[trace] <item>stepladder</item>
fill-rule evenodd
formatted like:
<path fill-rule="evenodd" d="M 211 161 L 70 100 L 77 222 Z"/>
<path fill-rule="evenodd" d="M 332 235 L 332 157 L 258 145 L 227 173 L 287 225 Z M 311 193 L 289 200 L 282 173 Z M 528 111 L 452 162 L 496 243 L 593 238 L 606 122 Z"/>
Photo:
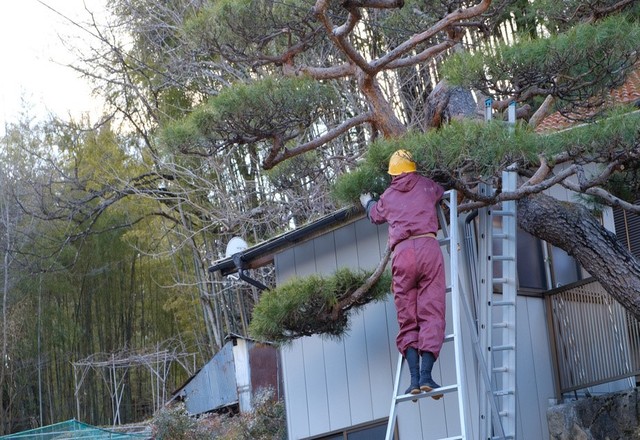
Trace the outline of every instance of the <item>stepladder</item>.
<path fill-rule="evenodd" d="M 461 247 L 458 228 L 457 195 L 455 190 L 446 192 L 438 209 L 438 214 L 441 232 L 438 237 L 443 254 L 448 256 L 447 307 L 453 319 L 448 319 L 443 351 L 448 353 L 448 360 L 452 358 L 454 365 L 441 366 L 440 371 L 444 368 L 447 373 L 447 383 L 442 374 L 438 378 L 441 387 L 429 392 L 423 392 L 419 394 L 403 394 L 404 379 L 408 372 L 403 357 L 399 354 L 396 368 L 392 400 L 386 434 L 386 440 L 395 439 L 397 413 L 403 406 L 418 403 L 426 408 L 421 412 L 430 413 L 432 417 L 456 413 L 459 423 L 451 423 L 452 427 L 440 424 L 437 432 L 432 432 L 433 438 L 452 439 L 468 439 L 467 432 L 469 421 L 466 408 L 468 404 L 467 388 L 463 371 L 464 361 L 461 337 L 460 319 L 455 318 L 460 316 L 459 256 Z M 439 405 L 439 409 L 431 410 L 425 407 L 429 405 Z M 426 422 L 423 429 L 428 431 L 430 423 Z"/>

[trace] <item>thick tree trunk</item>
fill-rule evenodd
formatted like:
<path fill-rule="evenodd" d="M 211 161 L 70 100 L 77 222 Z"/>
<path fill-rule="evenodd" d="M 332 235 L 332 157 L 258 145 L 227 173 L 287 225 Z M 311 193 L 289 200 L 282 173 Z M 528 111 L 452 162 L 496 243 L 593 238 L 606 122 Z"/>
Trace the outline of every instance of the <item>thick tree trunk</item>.
<path fill-rule="evenodd" d="M 477 105 L 470 90 L 460 87 L 451 87 L 446 80 L 442 80 L 436 86 L 430 94 L 427 99 L 425 107 L 425 124 L 424 129 L 437 128 L 454 119 L 460 119 L 464 118 L 473 119 L 481 119 L 477 113 Z"/>
<path fill-rule="evenodd" d="M 396 116 L 391 105 L 386 99 L 378 83 L 374 77 L 367 76 L 362 72 L 359 73 L 359 85 L 362 92 L 366 97 L 373 115 L 373 124 L 377 130 L 381 132 L 385 138 L 399 137 L 406 133 L 406 128 Z"/>
<path fill-rule="evenodd" d="M 637 318 L 640 319 L 640 265 L 634 256 L 616 238 L 614 234 L 604 228 L 592 214 L 582 205 L 564 202 L 542 194 L 537 194 L 518 200 L 518 221 L 521 228 L 535 236 L 565 251 L 576 259 L 582 267 L 598 280 L 606 291 L 610 294 Z"/>

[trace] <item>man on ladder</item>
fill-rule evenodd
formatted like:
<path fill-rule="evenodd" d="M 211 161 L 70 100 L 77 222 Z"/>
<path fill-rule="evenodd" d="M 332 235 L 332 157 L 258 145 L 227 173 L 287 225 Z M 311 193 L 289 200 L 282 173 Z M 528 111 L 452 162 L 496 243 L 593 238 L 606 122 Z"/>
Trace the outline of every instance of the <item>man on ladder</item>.
<path fill-rule="evenodd" d="M 399 351 L 407 362 L 411 377 L 410 386 L 404 394 L 418 394 L 422 391 L 428 392 L 441 387 L 433 380 L 432 369 L 443 345 L 445 328 L 446 286 L 443 257 L 436 235 L 439 228 L 436 207 L 445 191 L 440 185 L 416 172 L 416 165 L 410 153 L 405 150 L 398 150 L 390 158 L 388 172 L 392 177 L 392 183 L 377 201 L 369 194 L 361 194 L 360 200 L 371 222 L 377 224 L 388 223 L 388 234 L 389 246 L 394 252 L 392 267 L 392 288 L 399 327 L 396 343 Z M 442 394 L 431 396 L 437 400 Z"/>

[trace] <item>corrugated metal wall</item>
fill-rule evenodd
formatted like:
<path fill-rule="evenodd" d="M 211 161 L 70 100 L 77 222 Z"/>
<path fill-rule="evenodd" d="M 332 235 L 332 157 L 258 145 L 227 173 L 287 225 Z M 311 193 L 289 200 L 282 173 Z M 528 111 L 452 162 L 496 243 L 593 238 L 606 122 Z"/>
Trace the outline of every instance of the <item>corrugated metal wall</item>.
<path fill-rule="evenodd" d="M 397 328 L 394 305 L 390 297 L 388 302 L 370 304 L 351 319 L 351 328 L 347 336 L 338 341 L 317 336 L 301 338 L 281 350 L 289 439 L 302 439 L 332 432 L 357 425 L 387 418 L 391 401 L 397 354 L 395 339 Z M 520 439 L 540 440 L 548 438 L 546 411 L 548 400 L 554 396 L 550 354 L 542 299 L 519 297 L 518 302 L 518 434 Z M 379 262 L 386 243 L 386 226 L 371 225 L 366 219 L 362 219 L 282 252 L 276 256 L 276 280 L 279 284 L 293 275 L 304 276 L 314 273 L 331 274 L 339 267 L 372 269 Z M 398 438 L 410 440 L 440 438 L 459 433 L 457 399 L 453 394 L 438 401 L 423 398 L 417 403 L 403 402 L 398 415 Z M 434 370 L 435 377 L 442 384 L 454 383 L 453 347 L 446 343 Z M 470 355 L 472 349 L 466 336 L 468 359 L 467 381 L 474 388 L 476 375 Z M 477 400 L 471 387 L 471 414 L 477 418 Z M 408 376 L 404 378 L 401 390 L 408 386 Z"/>
<path fill-rule="evenodd" d="M 556 342 L 560 393 L 566 393 L 606 383 L 610 388 L 617 379 L 637 376 L 640 372 L 640 353 L 638 349 L 640 330 L 640 322 L 626 310 L 595 280 L 562 290 L 548 296 Z M 620 389 L 630 388 L 629 382 L 621 381 Z"/>
<path fill-rule="evenodd" d="M 238 396 L 236 386 L 236 381 L 232 343 L 228 342 L 193 378 L 181 391 L 186 403 L 186 409 L 192 414 L 199 414 L 238 402 Z"/>
<path fill-rule="evenodd" d="M 189 413 L 196 415 L 238 403 L 240 411 L 253 411 L 252 397 L 263 388 L 274 389 L 275 397 L 282 398 L 282 388 L 279 376 L 279 358 L 277 350 L 271 345 L 256 342 L 240 338 L 228 341 L 218 353 L 200 370 L 190 380 L 178 393 L 185 401 L 186 407 Z"/>

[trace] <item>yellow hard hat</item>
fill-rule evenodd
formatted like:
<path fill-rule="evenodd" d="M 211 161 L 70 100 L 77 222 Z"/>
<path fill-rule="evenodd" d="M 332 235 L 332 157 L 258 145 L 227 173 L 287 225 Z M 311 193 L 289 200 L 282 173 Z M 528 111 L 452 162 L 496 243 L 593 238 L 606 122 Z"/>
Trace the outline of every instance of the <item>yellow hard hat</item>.
<path fill-rule="evenodd" d="M 388 174 L 394 176 L 404 173 L 416 172 L 416 165 L 414 161 L 410 152 L 406 150 L 402 149 L 394 152 L 389 161 Z"/>

